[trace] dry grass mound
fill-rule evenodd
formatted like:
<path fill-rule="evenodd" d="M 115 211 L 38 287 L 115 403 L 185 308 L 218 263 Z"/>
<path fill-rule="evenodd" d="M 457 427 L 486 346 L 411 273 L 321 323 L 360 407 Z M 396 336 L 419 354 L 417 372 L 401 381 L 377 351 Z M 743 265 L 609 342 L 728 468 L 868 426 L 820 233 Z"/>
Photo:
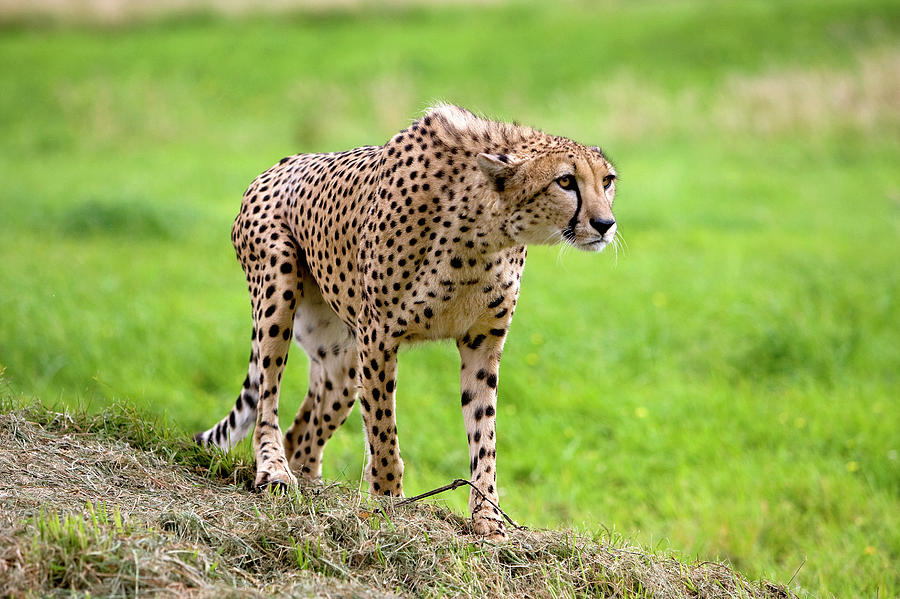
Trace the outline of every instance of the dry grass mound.
<path fill-rule="evenodd" d="M 492 545 L 472 536 L 467 520 L 437 505 L 422 502 L 398 507 L 339 485 L 306 485 L 282 497 L 250 490 L 253 465 L 241 459 L 200 449 L 179 433 L 120 405 L 95 416 L 52 412 L 37 404 L 25 405 L 6 397 L 0 405 L 0 596 L 53 595 L 132 596 L 143 594 L 194 596 L 404 597 L 409 596 L 561 597 L 793 597 L 786 589 L 764 582 L 750 582 L 724 564 L 704 562 L 687 565 L 669 556 L 651 555 L 620 541 L 587 539 L 568 531 L 513 530 L 509 544 Z"/>

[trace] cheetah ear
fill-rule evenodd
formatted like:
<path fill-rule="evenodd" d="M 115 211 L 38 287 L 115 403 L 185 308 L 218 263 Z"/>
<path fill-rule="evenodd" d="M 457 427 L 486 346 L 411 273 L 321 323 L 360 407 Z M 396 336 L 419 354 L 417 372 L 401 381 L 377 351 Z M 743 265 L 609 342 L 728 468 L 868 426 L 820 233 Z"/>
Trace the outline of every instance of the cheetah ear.
<path fill-rule="evenodd" d="M 494 154 L 480 153 L 477 157 L 477 163 L 480 169 L 492 184 L 497 192 L 505 190 L 506 180 L 515 174 L 518 168 L 524 161 L 516 156 L 503 154 Z"/>

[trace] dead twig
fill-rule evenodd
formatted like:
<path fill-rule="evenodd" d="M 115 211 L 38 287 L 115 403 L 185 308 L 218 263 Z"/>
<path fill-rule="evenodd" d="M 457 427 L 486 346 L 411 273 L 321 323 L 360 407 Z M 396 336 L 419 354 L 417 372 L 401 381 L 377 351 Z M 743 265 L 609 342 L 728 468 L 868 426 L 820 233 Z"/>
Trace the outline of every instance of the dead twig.
<path fill-rule="evenodd" d="M 510 525 L 519 530 L 526 530 L 526 527 L 519 525 L 504 511 L 499 506 L 499 505 L 489 498 L 469 480 L 458 478 L 448 484 L 413 497 L 407 498 L 394 504 L 395 507 L 401 507 L 444 492 L 454 490 L 462 486 L 470 486 L 482 499 L 486 501 L 499 511 L 499 512 Z"/>

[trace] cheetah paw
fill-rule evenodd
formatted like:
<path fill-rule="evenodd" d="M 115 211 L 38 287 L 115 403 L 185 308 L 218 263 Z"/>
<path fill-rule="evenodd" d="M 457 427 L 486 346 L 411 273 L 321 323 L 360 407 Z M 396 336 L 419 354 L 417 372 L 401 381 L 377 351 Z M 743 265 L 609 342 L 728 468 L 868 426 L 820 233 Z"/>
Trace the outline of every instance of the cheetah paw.
<path fill-rule="evenodd" d="M 496 520 L 488 519 L 476 519 L 474 522 L 474 530 L 475 534 L 481 537 L 485 540 L 495 543 L 506 543 L 509 539 L 505 531 L 502 523 Z"/>
<path fill-rule="evenodd" d="M 255 483 L 255 487 L 259 489 L 266 489 L 278 493 L 285 493 L 289 487 L 297 486 L 297 479 L 289 470 L 275 467 L 271 470 L 259 470 L 256 477 Z"/>

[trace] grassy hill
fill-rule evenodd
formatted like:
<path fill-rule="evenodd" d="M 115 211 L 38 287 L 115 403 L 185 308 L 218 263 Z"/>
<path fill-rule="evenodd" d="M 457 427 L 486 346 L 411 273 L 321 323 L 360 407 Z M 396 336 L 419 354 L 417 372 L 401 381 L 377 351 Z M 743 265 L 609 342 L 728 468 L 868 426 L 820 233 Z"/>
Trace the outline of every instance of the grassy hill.
<path fill-rule="evenodd" d="M 483 543 L 471 534 L 469 521 L 439 505 L 424 503 L 396 507 L 343 486 L 307 484 L 283 497 L 251 491 L 252 463 L 205 452 L 180 435 L 121 405 L 95 415 L 52 412 L 37 404 L 14 408 L 7 397 L 0 413 L 0 596 L 58 595 L 73 592 L 87 596 L 138 596 L 159 593 L 193 596 L 402 597 L 406 596 L 599 597 L 785 598 L 794 596 L 782 587 L 765 582 L 750 582 L 725 564 L 713 562 L 686 563 L 666 554 L 653 554 L 608 537 L 589 538 L 570 530 L 513 530 L 509 544 Z"/>
<path fill-rule="evenodd" d="M 255 175 L 287 154 L 381 143 L 437 98 L 604 147 L 621 173 L 615 212 L 629 251 L 599 256 L 532 247 L 501 370 L 498 409 L 498 486 L 504 508 L 529 526 L 570 528 L 591 539 L 608 530 L 636 545 L 729 563 L 752 579 L 791 580 L 794 591 L 824 596 L 900 596 L 900 401 L 900 268 L 900 6 L 895 0 L 575 1 L 451 5 L 327 10 L 224 18 L 201 14 L 109 25 L 31 20 L 0 22 L 0 366 L 16 392 L 94 414 L 121 399 L 187 433 L 207 428 L 230 408 L 245 374 L 250 326 L 247 291 L 228 236 L 243 190 Z M 468 474 L 466 437 L 459 411 L 458 355 L 450 343 L 411 348 L 400 356 L 397 413 L 405 462 L 404 491 L 413 496 Z M 357 410 L 326 449 L 324 478 L 354 487 L 365 460 Z M 306 362 L 295 350 L 283 379 L 281 413 L 286 425 L 306 391 Z M 446 504 L 463 513 L 466 493 L 445 493 Z M 250 449 L 243 444 L 236 455 L 246 463 Z"/>

